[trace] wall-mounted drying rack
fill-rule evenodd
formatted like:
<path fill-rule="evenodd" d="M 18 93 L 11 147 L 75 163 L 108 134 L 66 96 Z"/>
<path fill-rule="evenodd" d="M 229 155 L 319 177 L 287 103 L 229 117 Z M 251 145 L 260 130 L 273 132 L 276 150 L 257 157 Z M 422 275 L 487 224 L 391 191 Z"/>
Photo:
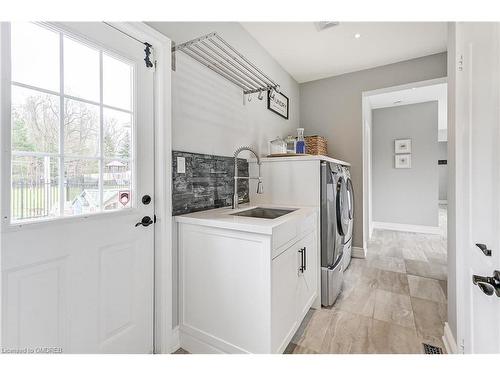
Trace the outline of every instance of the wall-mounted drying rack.
<path fill-rule="evenodd" d="M 262 101 L 264 92 L 271 91 L 271 95 L 279 91 L 279 85 L 227 42 L 215 32 L 194 39 L 178 45 L 173 44 L 172 51 L 172 70 L 176 69 L 175 52 L 181 51 L 242 89 L 244 96 L 249 94 L 258 93 L 258 98 Z M 248 99 L 250 102 L 251 98 L 249 95 Z"/>

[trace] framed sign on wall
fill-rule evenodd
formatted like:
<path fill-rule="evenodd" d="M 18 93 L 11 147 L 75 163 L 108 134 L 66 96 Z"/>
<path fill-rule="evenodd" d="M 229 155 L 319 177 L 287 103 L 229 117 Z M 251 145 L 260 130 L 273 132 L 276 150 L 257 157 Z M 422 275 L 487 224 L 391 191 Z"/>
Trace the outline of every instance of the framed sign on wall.
<path fill-rule="evenodd" d="M 268 91 L 267 102 L 267 108 L 272 111 L 284 118 L 289 120 L 289 98 L 281 93 L 275 93 L 273 97 L 271 97 L 271 91 Z"/>
<path fill-rule="evenodd" d="M 411 139 L 396 139 L 395 142 L 395 152 L 396 154 L 407 153 L 411 153 Z"/>
<path fill-rule="evenodd" d="M 398 169 L 407 169 L 411 168 L 411 154 L 398 154 L 396 155 L 395 156 L 395 168 Z"/>

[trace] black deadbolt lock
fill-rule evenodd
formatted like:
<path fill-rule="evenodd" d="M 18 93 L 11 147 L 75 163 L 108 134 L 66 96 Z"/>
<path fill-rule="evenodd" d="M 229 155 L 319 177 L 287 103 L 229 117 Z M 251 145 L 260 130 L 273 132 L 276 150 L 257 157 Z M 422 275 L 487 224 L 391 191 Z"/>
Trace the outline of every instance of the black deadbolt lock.
<path fill-rule="evenodd" d="M 144 195 L 142 198 L 142 203 L 145 205 L 147 205 L 151 203 L 151 197 L 148 195 Z"/>

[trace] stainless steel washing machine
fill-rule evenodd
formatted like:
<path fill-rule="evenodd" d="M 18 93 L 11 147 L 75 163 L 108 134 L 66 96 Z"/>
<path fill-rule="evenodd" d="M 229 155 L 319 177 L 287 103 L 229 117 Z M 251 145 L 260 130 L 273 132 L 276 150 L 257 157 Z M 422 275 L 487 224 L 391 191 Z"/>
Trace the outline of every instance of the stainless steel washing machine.
<path fill-rule="evenodd" d="M 347 187 L 344 172 L 341 165 L 335 163 L 321 162 L 321 302 L 323 306 L 329 306 L 333 304 L 341 290 L 343 279 L 343 265 L 344 233 L 348 231 L 349 217 L 347 201 Z"/>

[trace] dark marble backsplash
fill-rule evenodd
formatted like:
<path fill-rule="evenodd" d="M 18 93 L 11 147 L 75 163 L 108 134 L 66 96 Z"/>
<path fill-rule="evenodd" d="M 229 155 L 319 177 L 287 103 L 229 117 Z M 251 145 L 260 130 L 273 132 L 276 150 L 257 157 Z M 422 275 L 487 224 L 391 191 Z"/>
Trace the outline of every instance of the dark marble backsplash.
<path fill-rule="evenodd" d="M 234 158 L 221 156 L 201 154 L 177 151 L 173 151 L 172 156 L 172 167 L 173 191 L 172 196 L 173 216 L 199 211 L 228 206 L 232 205 L 234 179 Z M 249 202 L 249 185 L 248 180 L 238 180 L 238 190 L 239 196 L 245 202 Z M 240 176 L 248 176 L 248 162 L 244 159 L 238 159 L 238 172 Z M 177 173 L 177 157 L 185 157 L 186 173 Z"/>

